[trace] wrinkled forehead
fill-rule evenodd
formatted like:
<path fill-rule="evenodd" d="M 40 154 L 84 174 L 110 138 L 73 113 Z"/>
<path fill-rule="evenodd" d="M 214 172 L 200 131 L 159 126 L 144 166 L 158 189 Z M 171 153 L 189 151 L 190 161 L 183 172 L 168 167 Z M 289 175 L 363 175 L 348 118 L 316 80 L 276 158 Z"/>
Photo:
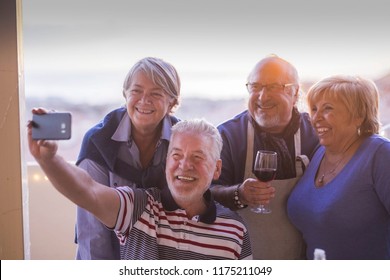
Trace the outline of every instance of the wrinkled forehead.
<path fill-rule="evenodd" d="M 185 133 L 183 134 L 177 134 L 173 136 L 169 145 L 168 152 L 171 155 L 174 151 L 188 155 L 199 155 L 210 160 L 218 159 L 217 150 L 218 148 L 216 142 L 212 138 L 205 135 L 199 133 L 195 134 L 194 133 L 190 134 Z"/>

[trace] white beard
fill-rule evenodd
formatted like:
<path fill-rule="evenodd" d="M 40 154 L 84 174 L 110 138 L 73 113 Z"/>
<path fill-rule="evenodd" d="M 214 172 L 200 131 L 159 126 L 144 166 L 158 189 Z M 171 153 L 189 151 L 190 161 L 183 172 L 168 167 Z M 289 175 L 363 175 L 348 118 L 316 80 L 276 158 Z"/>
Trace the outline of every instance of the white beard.
<path fill-rule="evenodd" d="M 280 119 L 278 115 L 275 115 L 271 117 L 267 116 L 264 115 L 266 114 L 256 114 L 255 116 L 255 120 L 257 124 L 261 127 L 267 128 L 276 127 L 280 125 Z"/>

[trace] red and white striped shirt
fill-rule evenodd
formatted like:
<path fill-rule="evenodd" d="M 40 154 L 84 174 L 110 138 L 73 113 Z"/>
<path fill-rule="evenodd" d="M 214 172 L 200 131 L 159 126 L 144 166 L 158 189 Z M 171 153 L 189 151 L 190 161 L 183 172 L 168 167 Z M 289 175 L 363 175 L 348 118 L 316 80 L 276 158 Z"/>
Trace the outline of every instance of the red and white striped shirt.
<path fill-rule="evenodd" d="M 206 191 L 205 198 L 208 205 L 206 213 L 188 219 L 185 210 L 178 207 L 167 188 L 163 190 L 155 189 L 144 190 L 127 187 L 118 187 L 117 191 L 121 202 L 116 224 L 114 228 L 121 242 L 121 259 L 248 259 L 252 259 L 252 256 L 248 232 L 241 219 L 236 213 L 214 202 L 211 198 L 210 192 Z"/>

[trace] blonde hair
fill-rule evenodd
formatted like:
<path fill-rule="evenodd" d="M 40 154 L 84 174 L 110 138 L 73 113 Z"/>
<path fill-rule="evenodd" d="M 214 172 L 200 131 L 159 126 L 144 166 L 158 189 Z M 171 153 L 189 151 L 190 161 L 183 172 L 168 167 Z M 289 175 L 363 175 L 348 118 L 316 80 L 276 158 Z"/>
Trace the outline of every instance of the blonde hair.
<path fill-rule="evenodd" d="M 361 118 L 363 121 L 360 127 L 360 131 L 361 135 L 370 135 L 379 133 L 380 126 L 379 115 L 379 94 L 376 86 L 373 81 L 356 76 L 336 75 L 321 80 L 312 86 L 307 93 L 307 101 L 309 108 L 312 108 L 313 103 L 317 100 L 323 97 L 339 100 L 344 104 L 350 113 L 352 118 Z"/>

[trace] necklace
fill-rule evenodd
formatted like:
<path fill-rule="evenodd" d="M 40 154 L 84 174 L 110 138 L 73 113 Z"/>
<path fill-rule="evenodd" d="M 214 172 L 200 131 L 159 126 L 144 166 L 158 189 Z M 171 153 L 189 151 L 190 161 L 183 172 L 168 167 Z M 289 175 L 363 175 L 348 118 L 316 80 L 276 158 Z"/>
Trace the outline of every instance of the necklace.
<path fill-rule="evenodd" d="M 335 164 L 335 167 L 333 168 L 329 171 L 328 172 L 324 171 L 322 175 L 318 178 L 317 182 L 318 182 L 319 187 L 323 186 L 324 182 L 325 175 L 326 176 L 327 176 L 335 172 L 335 171 L 341 163 L 346 157 L 346 152 L 352 147 L 354 143 L 356 143 L 359 138 L 358 138 L 355 140 L 343 151 L 342 156 Z M 324 161 L 324 168 L 326 171 L 326 167 L 325 165 L 326 161 Z"/>

